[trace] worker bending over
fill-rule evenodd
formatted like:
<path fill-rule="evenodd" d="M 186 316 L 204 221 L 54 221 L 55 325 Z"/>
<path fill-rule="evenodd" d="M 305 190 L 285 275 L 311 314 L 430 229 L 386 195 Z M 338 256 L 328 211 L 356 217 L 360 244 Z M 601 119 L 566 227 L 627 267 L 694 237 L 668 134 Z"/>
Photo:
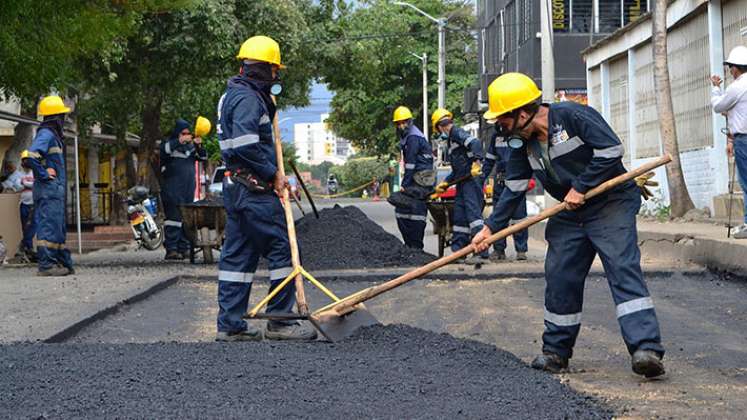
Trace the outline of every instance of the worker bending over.
<path fill-rule="evenodd" d="M 402 191 L 415 199 L 411 208 L 395 207 L 395 214 L 398 226 L 406 246 L 417 249 L 424 249 L 423 241 L 427 220 L 427 209 L 425 201 L 435 182 L 434 162 L 432 148 L 422 132 L 414 125 L 411 111 L 407 107 L 401 106 L 394 111 L 393 119 L 396 129 L 405 169 L 401 184 Z"/>
<path fill-rule="evenodd" d="M 509 156 L 509 150 L 506 139 L 500 129 L 500 125 L 495 123 L 495 130 L 487 147 L 482 169 L 483 177 L 483 184 L 494 168 L 495 171 L 492 194 L 493 202 L 497 203 L 505 187 L 506 171 L 506 166 Z M 528 250 L 528 230 L 524 229 L 512 235 L 517 260 L 527 260 L 526 254 Z M 505 238 L 494 243 L 494 252 L 490 255 L 490 259 L 496 261 L 506 260 L 505 250 L 507 246 L 507 242 Z M 524 198 L 517 206 L 508 224 L 513 224 L 518 223 L 527 217 L 527 208 L 526 201 Z M 504 228 L 507 226 L 501 226 L 499 230 Z"/>
<path fill-rule="evenodd" d="M 261 331 L 241 318 L 247 310 L 253 279 L 260 256 L 269 261 L 270 292 L 292 273 L 290 246 L 282 204 L 279 197 L 288 186 L 287 178 L 279 172 L 276 162 L 272 122 L 277 111 L 271 94 L 280 94 L 278 71 L 281 67 L 279 44 L 266 36 L 256 36 L 245 40 L 237 57 L 241 62 L 240 74 L 229 79 L 227 90 L 218 103 L 219 123 L 217 129 L 222 156 L 228 170 L 223 182 L 223 197 L 227 215 L 224 243 L 219 264 L 219 287 L 218 294 L 217 341 L 259 340 L 263 337 Z M 269 339 L 288 340 L 304 340 L 316 338 L 316 332 L 295 321 L 272 321 L 267 322 L 265 337 Z M 291 313 L 295 302 L 295 283 L 290 281 L 268 304 L 267 313 Z"/>
<path fill-rule="evenodd" d="M 436 193 L 443 193 L 449 187 L 449 183 L 465 177 L 470 177 L 458 183 L 453 212 L 453 233 L 451 245 L 452 251 L 456 251 L 468 245 L 472 236 L 480 231 L 483 226 L 482 212 L 484 205 L 481 171 L 483 151 L 481 142 L 463 129 L 454 125 L 452 113 L 445 109 L 439 108 L 432 115 L 431 119 L 434 131 L 443 140 L 447 142 L 446 160 L 451 164 L 451 173 L 436 188 Z M 487 259 L 487 251 L 480 256 Z M 478 262 L 473 259 L 469 262 Z"/>
<path fill-rule="evenodd" d="M 483 229 L 472 241 L 479 251 L 487 248 L 486 239 L 509 221 L 520 203 L 524 201 L 530 178 L 534 175 L 555 199 L 565 202 L 567 209 L 549 219 L 546 229 L 548 248 L 545 265 L 546 279 L 543 345 L 543 354 L 532 361 L 532 367 L 556 373 L 567 368 L 581 324 L 584 287 L 585 280 L 595 256 L 599 254 L 609 283 L 624 341 L 632 358 L 632 371 L 649 378 L 664 374 L 663 355 L 659 326 L 653 304 L 642 275 L 635 219 L 641 204 L 639 188 L 633 180 L 585 202 L 584 194 L 595 186 L 626 172 L 622 162 L 624 148 L 618 138 L 600 114 L 592 108 L 572 102 L 539 104 L 541 93 L 531 78 L 519 73 L 508 73 L 500 76 L 489 85 L 489 110 L 483 115 L 486 119 L 501 125 L 508 134 L 508 143 L 511 148 L 506 175 L 506 188 Z"/>

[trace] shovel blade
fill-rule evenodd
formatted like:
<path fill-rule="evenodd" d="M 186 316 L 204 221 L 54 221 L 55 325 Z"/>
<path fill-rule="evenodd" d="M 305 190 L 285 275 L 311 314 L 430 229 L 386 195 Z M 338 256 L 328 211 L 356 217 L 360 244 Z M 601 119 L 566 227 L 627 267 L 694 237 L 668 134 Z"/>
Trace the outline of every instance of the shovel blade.
<path fill-rule="evenodd" d="M 359 304 L 354 311 L 342 316 L 333 311 L 324 312 L 310 316 L 309 320 L 326 339 L 331 342 L 338 342 L 352 335 L 358 328 L 381 324 L 366 308 L 363 304 Z"/>

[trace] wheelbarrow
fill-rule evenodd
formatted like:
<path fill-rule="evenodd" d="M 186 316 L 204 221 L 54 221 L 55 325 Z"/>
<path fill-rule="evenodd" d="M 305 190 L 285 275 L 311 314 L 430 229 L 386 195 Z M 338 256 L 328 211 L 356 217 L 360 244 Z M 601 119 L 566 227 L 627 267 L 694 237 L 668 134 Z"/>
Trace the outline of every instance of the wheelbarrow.
<path fill-rule="evenodd" d="M 182 224 L 185 235 L 191 244 L 190 249 L 190 262 L 194 264 L 195 260 L 196 254 L 201 252 L 203 257 L 203 263 L 208 264 L 214 263 L 212 251 L 214 249 L 220 251 L 222 245 L 226 220 L 226 212 L 222 201 L 203 200 L 203 201 L 179 205 L 179 207 L 182 217 Z"/>
<path fill-rule="evenodd" d="M 427 202 L 427 208 L 431 216 L 431 221 L 433 225 L 434 234 L 438 236 L 438 256 L 443 257 L 446 248 L 451 246 L 453 230 L 452 218 L 454 206 L 454 200 L 441 198 Z"/>

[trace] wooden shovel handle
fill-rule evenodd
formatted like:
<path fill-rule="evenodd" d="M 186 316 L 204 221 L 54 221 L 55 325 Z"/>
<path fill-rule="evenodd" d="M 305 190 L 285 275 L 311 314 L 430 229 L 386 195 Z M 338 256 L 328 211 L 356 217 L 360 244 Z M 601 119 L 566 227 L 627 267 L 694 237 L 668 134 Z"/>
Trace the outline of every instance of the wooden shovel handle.
<path fill-rule="evenodd" d="M 470 254 L 475 251 L 475 247 L 471 244 L 449 255 L 445 256 L 394 279 L 381 284 L 364 289 L 337 302 L 320 309 L 316 313 L 333 310 L 339 315 L 344 315 L 355 310 L 355 306 L 410 281 L 421 277 L 433 271 Z M 671 156 L 667 154 L 657 159 L 649 162 L 634 170 L 618 176 L 605 182 L 590 190 L 584 196 L 586 200 L 599 195 L 625 182 L 631 180 L 671 161 Z M 491 235 L 486 241 L 488 245 L 515 233 L 524 230 L 537 223 L 566 210 L 566 203 L 560 203 L 543 211 L 537 215 L 528 218 L 521 222 L 508 227 Z"/>
<path fill-rule="evenodd" d="M 282 195 L 283 205 L 287 227 L 291 251 L 291 256 L 293 268 L 300 267 L 300 260 L 294 221 L 290 203 L 289 190 L 285 188 Z M 276 111 L 273 122 L 273 128 L 275 140 L 275 147 L 278 171 L 285 178 L 285 172 L 281 138 L 278 120 L 278 114 Z M 309 312 L 303 285 L 303 277 L 299 273 L 295 279 L 297 307 L 300 314 L 305 315 Z M 273 95 L 273 103 L 276 99 Z"/>

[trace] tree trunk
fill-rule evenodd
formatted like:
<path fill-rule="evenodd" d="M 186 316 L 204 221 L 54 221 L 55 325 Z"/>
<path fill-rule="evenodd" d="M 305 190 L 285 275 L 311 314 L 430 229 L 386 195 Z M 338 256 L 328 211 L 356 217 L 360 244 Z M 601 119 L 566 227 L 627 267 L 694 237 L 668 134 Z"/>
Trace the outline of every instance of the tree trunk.
<path fill-rule="evenodd" d="M 664 147 L 665 152 L 671 154 L 672 162 L 666 166 L 666 170 L 669 190 L 671 213 L 671 217 L 681 217 L 688 211 L 695 208 L 687 189 L 682 170 L 676 132 L 676 128 L 672 101 L 667 52 L 667 34 L 666 17 L 668 0 L 656 0 L 653 13 L 653 34 L 652 38 L 655 88 L 656 92 L 656 103 L 659 120 L 660 134 Z"/>
<path fill-rule="evenodd" d="M 24 123 L 18 123 L 14 129 L 14 141 L 11 147 L 6 153 L 6 160 L 16 163 L 17 167 L 20 160 L 20 155 L 22 151 L 28 149 L 31 145 L 34 135 L 34 127 L 32 124 Z M 20 115 L 30 118 L 36 119 L 36 115 L 37 101 L 24 105 L 24 101 L 22 101 Z"/>
<path fill-rule="evenodd" d="M 154 193 L 160 190 L 158 179 L 158 157 L 156 144 L 161 138 L 160 122 L 161 114 L 161 108 L 163 100 L 160 93 L 147 92 L 142 115 L 142 123 L 143 131 L 141 140 L 138 151 L 138 169 L 137 174 L 138 184 L 146 186 Z"/>

